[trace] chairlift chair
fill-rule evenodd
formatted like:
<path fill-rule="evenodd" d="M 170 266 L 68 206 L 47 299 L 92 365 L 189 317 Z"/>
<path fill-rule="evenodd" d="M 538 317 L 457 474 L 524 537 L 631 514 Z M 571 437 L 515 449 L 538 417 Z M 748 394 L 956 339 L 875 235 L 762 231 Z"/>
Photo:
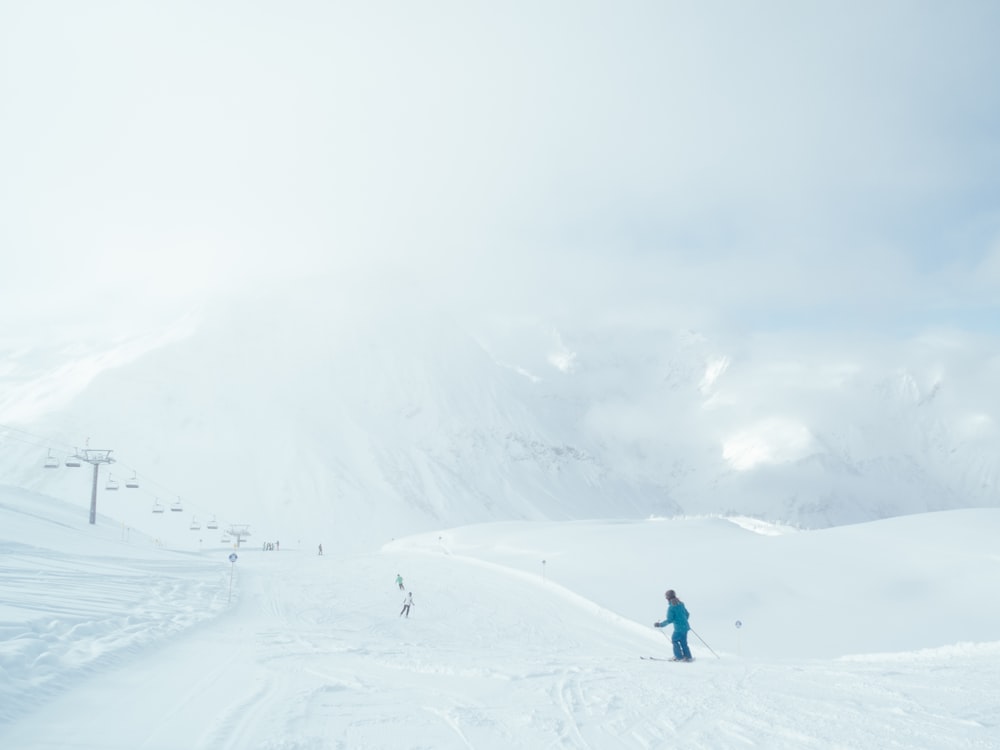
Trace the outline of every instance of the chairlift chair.
<path fill-rule="evenodd" d="M 82 466 L 79 458 L 75 456 L 69 456 L 65 462 L 65 466 L 74 468 Z"/>
<path fill-rule="evenodd" d="M 165 509 L 163 505 L 157 499 L 154 503 L 152 509 L 152 513 L 163 513 Z"/>
<path fill-rule="evenodd" d="M 60 464 L 58 458 L 52 455 L 51 449 L 49 451 L 48 456 L 45 461 L 44 468 L 49 469 L 53 469 L 58 468 Z"/>
<path fill-rule="evenodd" d="M 200 530 L 201 527 L 199 522 L 197 520 L 196 516 L 192 516 L 192 521 L 190 526 L 190 530 Z"/>
<path fill-rule="evenodd" d="M 132 478 L 126 479 L 125 484 L 125 488 L 138 488 L 139 484 L 135 472 L 133 472 Z"/>
<path fill-rule="evenodd" d="M 209 522 L 207 523 L 206 528 L 210 530 L 214 530 L 218 529 L 218 524 L 214 515 L 213 515 Z"/>
<path fill-rule="evenodd" d="M 181 502 L 178 498 L 171 506 L 171 512 L 183 512 L 183 507 Z"/>
<path fill-rule="evenodd" d="M 105 489 L 109 491 L 118 491 L 119 487 L 118 481 L 114 479 L 110 474 L 107 481 Z"/>

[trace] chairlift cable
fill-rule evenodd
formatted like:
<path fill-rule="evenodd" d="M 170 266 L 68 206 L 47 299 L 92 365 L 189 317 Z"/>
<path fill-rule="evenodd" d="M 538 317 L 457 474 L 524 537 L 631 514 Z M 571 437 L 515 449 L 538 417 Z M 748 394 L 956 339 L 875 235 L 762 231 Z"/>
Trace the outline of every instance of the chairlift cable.
<path fill-rule="evenodd" d="M 50 468 L 60 468 L 64 462 L 54 452 L 67 454 L 67 460 L 73 459 L 80 450 L 79 446 L 71 446 L 59 440 L 54 440 L 11 425 L 0 423 L 0 440 L 7 439 L 38 448 L 44 448 L 47 453 L 44 465 Z M 160 495 L 171 495 L 179 499 L 182 495 L 170 487 L 143 473 L 142 482 L 139 482 L 139 473 L 136 468 L 120 460 L 116 460 L 117 468 L 131 470 L 133 476 L 125 481 L 125 486 L 131 489 L 138 489 L 147 496 L 154 499 L 154 506 L 158 503 Z M 218 520 L 217 514 L 210 514 L 212 519 L 209 523 L 215 530 L 230 526 L 229 522 Z M 120 488 L 122 482 L 109 474 L 104 490 Z M 196 511 L 200 510 L 184 500 L 183 507 Z M 164 491 L 157 494 L 151 491 L 149 485 Z M 89 437 L 84 442 L 89 446 Z M 168 506 L 161 504 L 164 510 Z"/>

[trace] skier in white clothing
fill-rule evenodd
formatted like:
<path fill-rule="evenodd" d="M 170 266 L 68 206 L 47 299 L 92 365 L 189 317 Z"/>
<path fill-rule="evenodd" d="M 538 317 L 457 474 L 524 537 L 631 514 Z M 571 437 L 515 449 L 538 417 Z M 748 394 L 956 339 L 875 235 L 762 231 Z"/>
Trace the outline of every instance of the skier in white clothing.
<path fill-rule="evenodd" d="M 401 618 L 404 614 L 408 619 L 410 608 L 413 604 L 412 596 L 412 592 L 408 592 L 406 597 L 403 602 L 403 607 L 399 615 Z"/>

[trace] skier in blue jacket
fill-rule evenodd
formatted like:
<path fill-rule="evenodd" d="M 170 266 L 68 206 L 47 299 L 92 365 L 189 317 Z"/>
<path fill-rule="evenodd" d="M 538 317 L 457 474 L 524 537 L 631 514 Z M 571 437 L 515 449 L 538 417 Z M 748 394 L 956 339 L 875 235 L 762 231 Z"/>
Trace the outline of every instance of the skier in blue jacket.
<path fill-rule="evenodd" d="M 688 632 L 690 628 L 689 621 L 689 614 L 683 602 L 677 598 L 675 591 L 671 589 L 664 593 L 668 603 L 667 615 L 664 621 L 654 623 L 654 627 L 661 628 L 673 623 L 674 629 L 671 639 L 674 653 L 674 661 L 682 661 L 689 662 L 693 660 L 687 641 Z"/>

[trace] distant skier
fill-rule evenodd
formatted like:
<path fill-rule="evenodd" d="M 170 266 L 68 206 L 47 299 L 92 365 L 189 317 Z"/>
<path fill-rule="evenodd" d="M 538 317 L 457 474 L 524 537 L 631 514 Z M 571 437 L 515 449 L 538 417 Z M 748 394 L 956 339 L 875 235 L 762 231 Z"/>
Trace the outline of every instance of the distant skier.
<path fill-rule="evenodd" d="M 693 659 L 688 645 L 687 638 L 690 629 L 689 620 L 689 614 L 683 602 L 677 598 L 675 591 L 671 589 L 664 593 L 668 603 L 667 615 L 664 621 L 654 623 L 654 627 L 661 628 L 673 623 L 674 628 L 671 640 L 673 648 L 674 657 L 673 661 L 680 661 L 691 662 Z"/>
<path fill-rule="evenodd" d="M 403 577 L 399 574 L 397 574 L 395 581 L 400 591 L 404 590 Z"/>
<path fill-rule="evenodd" d="M 410 609 L 413 604 L 412 596 L 412 592 L 408 592 L 406 597 L 403 602 L 403 606 L 399 616 L 401 617 L 405 615 L 408 619 Z"/>
<path fill-rule="evenodd" d="M 323 554 L 323 545 L 320 543 L 318 546 L 318 555 L 322 556 Z"/>

